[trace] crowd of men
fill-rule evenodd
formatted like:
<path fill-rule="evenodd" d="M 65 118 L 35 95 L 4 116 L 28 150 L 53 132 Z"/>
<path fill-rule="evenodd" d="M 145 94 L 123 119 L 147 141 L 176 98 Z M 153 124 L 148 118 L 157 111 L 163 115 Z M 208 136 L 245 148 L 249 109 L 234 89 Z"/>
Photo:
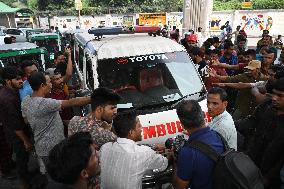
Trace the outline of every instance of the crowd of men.
<path fill-rule="evenodd" d="M 157 145 L 155 149 L 137 144 L 141 139 L 142 127 L 136 111 L 117 112 L 117 105 L 121 98 L 116 92 L 106 88 L 98 88 L 93 91 L 91 96 L 71 98 L 73 86 L 69 85 L 73 71 L 73 66 L 70 49 L 66 48 L 65 53 L 56 54 L 53 68 L 47 69 L 44 73 L 39 71 L 35 63 L 27 60 L 22 62 L 20 67 L 7 66 L 2 71 L 3 85 L 0 90 L 0 166 L 2 177 L 7 180 L 14 177 L 13 171 L 15 167 L 23 189 L 34 188 L 44 188 L 51 184 L 59 188 L 92 189 L 127 189 L 142 188 L 142 178 L 147 170 L 153 170 L 164 171 L 169 165 L 173 165 L 174 170 L 173 179 L 173 188 L 180 189 L 213 189 L 214 182 L 213 175 L 215 162 L 202 152 L 187 145 L 181 148 L 176 158 L 171 151 L 165 154 L 160 154 L 165 151 L 163 146 Z M 202 40 L 202 28 L 198 28 L 197 35 L 191 30 L 179 41 L 179 31 L 170 32 L 169 37 L 183 45 L 196 66 L 208 92 L 207 99 L 208 114 L 212 117 L 211 123 L 206 123 L 200 106 L 197 101 L 189 100 L 182 100 L 177 106 L 176 111 L 182 126 L 189 137 L 187 142 L 200 141 L 210 146 L 218 153 L 224 153 L 226 145 L 237 151 L 241 151 L 248 155 L 260 170 L 264 187 L 268 189 L 284 188 L 284 74 L 284 54 L 280 55 L 280 64 L 274 65 L 277 55 L 277 51 L 268 32 L 264 31 L 262 38 L 257 45 L 257 49 L 247 49 L 247 35 L 238 27 L 234 33 L 228 22 L 222 28 L 221 36 Z M 76 116 L 72 108 L 82 106 L 91 104 L 91 112 L 84 117 Z M 29 162 L 32 157 L 36 158 L 39 168 L 30 169 Z M 231 35 L 235 35 L 235 42 L 231 41 Z M 14 152 L 15 158 L 11 158 Z"/>

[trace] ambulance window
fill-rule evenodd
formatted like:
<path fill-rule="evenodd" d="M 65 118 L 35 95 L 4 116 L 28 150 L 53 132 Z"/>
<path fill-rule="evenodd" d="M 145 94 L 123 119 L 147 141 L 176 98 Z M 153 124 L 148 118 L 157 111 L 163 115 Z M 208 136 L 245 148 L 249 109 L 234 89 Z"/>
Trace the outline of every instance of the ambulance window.
<path fill-rule="evenodd" d="M 78 59 L 79 63 L 79 67 L 80 71 L 83 71 L 83 64 L 84 52 L 82 48 L 80 46 L 79 48 L 79 54 L 78 52 L 79 56 L 79 61 Z"/>
<path fill-rule="evenodd" d="M 94 82 L 93 73 L 92 66 L 92 62 L 91 58 L 87 55 L 86 56 L 86 75 L 87 83 L 88 87 L 92 90 L 94 89 Z"/>

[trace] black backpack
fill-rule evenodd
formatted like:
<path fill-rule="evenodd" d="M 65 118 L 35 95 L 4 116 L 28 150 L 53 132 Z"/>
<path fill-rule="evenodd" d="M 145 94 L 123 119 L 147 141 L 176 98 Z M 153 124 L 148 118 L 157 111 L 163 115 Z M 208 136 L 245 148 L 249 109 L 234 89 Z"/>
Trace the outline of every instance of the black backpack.
<path fill-rule="evenodd" d="M 212 147 L 205 143 L 195 140 L 185 145 L 200 151 L 205 154 L 215 162 L 216 162 L 213 175 L 213 183 L 214 189 L 264 189 L 261 172 L 251 159 L 245 154 L 241 152 L 236 151 L 230 148 L 224 138 L 218 133 L 224 145 L 225 151 L 221 154 L 217 153 Z"/>

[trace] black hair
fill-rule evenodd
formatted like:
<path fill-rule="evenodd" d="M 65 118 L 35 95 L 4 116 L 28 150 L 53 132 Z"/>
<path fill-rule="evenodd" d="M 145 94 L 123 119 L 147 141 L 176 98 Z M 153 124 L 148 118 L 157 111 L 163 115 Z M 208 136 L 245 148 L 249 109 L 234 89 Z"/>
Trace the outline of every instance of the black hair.
<path fill-rule="evenodd" d="M 193 55 L 202 57 L 203 54 L 202 53 L 199 47 L 194 47 L 191 51 Z"/>
<path fill-rule="evenodd" d="M 284 78 L 284 70 L 282 66 L 282 69 L 277 70 L 275 76 L 273 76 L 277 79 L 279 79 Z"/>
<path fill-rule="evenodd" d="M 284 78 L 282 78 L 278 79 L 275 83 L 274 82 L 273 89 L 284 92 Z"/>
<path fill-rule="evenodd" d="M 203 46 L 206 48 L 204 49 L 209 49 L 212 44 L 208 41 L 205 41 L 203 44 Z"/>
<path fill-rule="evenodd" d="M 21 62 L 21 68 L 23 72 L 25 68 L 30 66 L 35 65 L 36 66 L 35 62 L 30 60 L 25 60 Z"/>
<path fill-rule="evenodd" d="M 79 177 L 81 173 L 81 171 L 87 167 L 92 153 L 90 146 L 93 142 L 91 135 L 87 132 L 79 132 L 62 141 L 58 144 L 53 147 L 48 156 L 47 171 L 51 178 L 55 181 L 61 183 L 70 185 L 75 184 Z"/>
<path fill-rule="evenodd" d="M 16 68 L 18 67 L 12 66 L 6 66 L 8 67 L 4 67 L 2 70 L 2 79 L 5 80 L 9 80 L 17 78 L 18 76 L 22 76 L 21 75 L 18 69 Z"/>
<path fill-rule="evenodd" d="M 179 103 L 177 108 L 176 111 L 179 118 L 185 129 L 192 128 L 197 128 L 203 126 L 205 122 L 204 119 L 204 113 L 201 108 L 197 101 L 193 100 L 184 100 Z"/>
<path fill-rule="evenodd" d="M 244 55 L 253 55 L 251 56 L 256 57 L 256 50 L 252 49 L 247 49 L 249 50 L 245 51 Z M 255 58 L 254 57 L 254 59 L 255 59 Z"/>
<path fill-rule="evenodd" d="M 224 44 L 224 49 L 230 49 L 228 48 L 235 46 L 230 42 L 228 42 Z"/>
<path fill-rule="evenodd" d="M 234 45 L 231 40 L 232 39 L 225 39 L 224 42 L 224 44 L 231 44 L 233 47 Z"/>
<path fill-rule="evenodd" d="M 216 37 L 216 36 L 211 39 L 213 39 L 213 43 L 220 43 L 219 37 Z"/>
<path fill-rule="evenodd" d="M 269 34 L 269 30 L 263 30 L 263 33 Z"/>
<path fill-rule="evenodd" d="M 12 38 L 10 37 L 5 37 L 4 39 L 4 43 L 7 44 L 11 44 L 12 42 Z"/>
<path fill-rule="evenodd" d="M 272 93 L 273 87 L 275 83 L 275 81 L 269 80 L 268 80 L 265 86 L 266 92 L 268 93 Z"/>
<path fill-rule="evenodd" d="M 247 41 L 246 37 L 242 35 L 238 35 L 237 38 L 237 42 L 245 41 L 246 42 Z"/>
<path fill-rule="evenodd" d="M 221 53 L 222 52 L 218 49 L 212 49 L 214 50 L 210 50 L 209 55 L 212 54 L 217 54 L 219 57 Z"/>
<path fill-rule="evenodd" d="M 272 54 L 273 53 L 274 55 L 276 51 L 272 48 L 265 48 L 264 51 L 268 54 Z"/>
<path fill-rule="evenodd" d="M 135 129 L 136 123 L 137 114 L 136 111 L 132 110 L 132 111 L 123 112 L 118 114 L 113 121 L 113 127 L 115 132 L 118 137 L 125 138 L 127 137 L 130 131 Z"/>
<path fill-rule="evenodd" d="M 220 99 L 223 101 L 227 101 L 228 96 L 226 91 L 222 88 L 218 87 L 214 87 L 212 88 L 208 91 L 208 95 L 211 94 L 219 94 L 220 95 Z"/>
<path fill-rule="evenodd" d="M 55 53 L 54 56 L 54 60 L 55 60 L 60 56 L 65 54 L 61 51 L 59 51 Z"/>
<path fill-rule="evenodd" d="M 100 106 L 104 106 L 108 104 L 116 104 L 120 101 L 121 97 L 116 93 L 112 91 L 113 90 L 106 88 L 102 87 L 94 90 L 91 96 L 91 105 L 92 111 L 96 110 L 96 108 Z"/>
<path fill-rule="evenodd" d="M 44 74 L 40 72 L 36 72 L 32 73 L 28 78 L 28 81 L 32 89 L 35 91 L 39 90 L 39 89 L 41 85 L 42 84 L 46 84 L 46 79 Z"/>
<path fill-rule="evenodd" d="M 66 74 L 67 64 L 65 63 L 61 63 L 63 62 L 59 63 L 56 65 L 56 70 L 60 72 L 62 76 L 65 76 Z"/>
<path fill-rule="evenodd" d="M 213 38 L 209 38 L 204 42 L 209 42 L 212 46 L 214 43 L 214 39 Z"/>

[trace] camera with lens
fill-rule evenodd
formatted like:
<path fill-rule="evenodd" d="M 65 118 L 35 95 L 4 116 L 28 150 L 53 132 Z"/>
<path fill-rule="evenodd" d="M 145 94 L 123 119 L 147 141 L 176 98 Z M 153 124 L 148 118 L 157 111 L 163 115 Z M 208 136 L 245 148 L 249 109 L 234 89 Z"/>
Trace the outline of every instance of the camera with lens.
<path fill-rule="evenodd" d="M 168 138 L 165 142 L 165 147 L 168 149 L 172 149 L 174 153 L 175 156 L 177 157 L 180 150 L 184 145 L 186 141 L 185 137 L 183 136 L 185 135 L 177 135 L 176 137 L 172 138 Z"/>

